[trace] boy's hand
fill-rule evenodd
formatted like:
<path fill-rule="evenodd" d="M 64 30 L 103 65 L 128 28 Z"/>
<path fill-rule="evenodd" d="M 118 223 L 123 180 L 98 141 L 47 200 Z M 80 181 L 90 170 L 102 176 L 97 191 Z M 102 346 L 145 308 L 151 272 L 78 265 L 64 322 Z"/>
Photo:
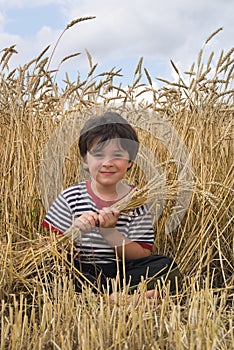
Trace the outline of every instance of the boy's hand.
<path fill-rule="evenodd" d="M 98 226 L 99 226 L 99 217 L 98 213 L 94 212 L 87 212 L 83 214 L 80 217 L 75 219 L 74 224 L 77 227 L 84 233 L 88 233 L 92 231 L 92 229 Z"/>
<path fill-rule="evenodd" d="M 115 227 L 120 214 L 119 210 L 115 209 L 117 208 L 112 208 L 106 207 L 99 211 L 99 217 L 98 215 L 99 223 L 99 227 L 102 228 L 113 228 Z"/>

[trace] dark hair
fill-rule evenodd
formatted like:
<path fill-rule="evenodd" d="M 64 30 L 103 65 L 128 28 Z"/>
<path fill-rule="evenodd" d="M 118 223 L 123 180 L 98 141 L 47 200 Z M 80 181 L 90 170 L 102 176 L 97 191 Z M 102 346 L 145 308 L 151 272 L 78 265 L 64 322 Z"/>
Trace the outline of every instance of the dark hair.
<path fill-rule="evenodd" d="M 117 113 L 113 112 L 106 112 L 106 113 L 98 117 L 91 118 L 86 122 L 81 130 L 78 144 L 81 156 L 84 158 L 86 157 L 87 153 L 92 147 L 94 143 L 101 144 L 102 148 L 106 143 L 107 141 L 118 138 L 122 148 L 127 151 L 129 155 L 130 161 L 134 160 L 137 154 L 139 147 L 139 141 L 135 129 L 128 123 L 129 122 Z"/>

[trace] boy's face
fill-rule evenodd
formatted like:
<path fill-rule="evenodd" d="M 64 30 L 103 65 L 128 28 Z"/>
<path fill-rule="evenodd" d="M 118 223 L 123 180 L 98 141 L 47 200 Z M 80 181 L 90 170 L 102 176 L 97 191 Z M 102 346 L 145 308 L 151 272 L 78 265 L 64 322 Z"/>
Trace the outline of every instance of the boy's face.
<path fill-rule="evenodd" d="M 124 177 L 127 170 L 130 167 L 131 163 L 128 152 L 122 148 L 118 139 L 112 139 L 102 145 L 95 143 L 91 149 L 87 154 L 86 160 L 89 171 L 91 176 L 93 180 L 100 184 L 105 186 L 117 184 Z"/>

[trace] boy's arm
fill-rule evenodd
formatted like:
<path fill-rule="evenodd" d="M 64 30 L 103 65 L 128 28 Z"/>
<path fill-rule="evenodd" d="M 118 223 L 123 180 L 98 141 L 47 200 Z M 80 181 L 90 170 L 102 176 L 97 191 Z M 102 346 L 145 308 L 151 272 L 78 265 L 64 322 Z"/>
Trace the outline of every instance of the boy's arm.
<path fill-rule="evenodd" d="M 124 254 L 126 260 L 130 260 L 149 256 L 151 254 L 151 250 L 144 247 L 139 243 L 132 240 L 122 235 L 115 227 L 119 216 L 119 211 L 113 208 L 104 208 L 100 211 L 99 218 L 99 230 L 103 237 L 108 243 L 111 246 L 116 249 L 119 257 L 123 257 Z"/>
<path fill-rule="evenodd" d="M 151 250 L 143 247 L 138 243 L 133 241 L 128 238 L 123 236 L 116 228 L 100 228 L 99 230 L 103 237 L 108 243 L 108 244 L 116 249 L 119 257 L 123 257 L 123 254 L 126 260 L 131 260 L 139 258 L 147 257 L 147 256 L 151 255 Z"/>

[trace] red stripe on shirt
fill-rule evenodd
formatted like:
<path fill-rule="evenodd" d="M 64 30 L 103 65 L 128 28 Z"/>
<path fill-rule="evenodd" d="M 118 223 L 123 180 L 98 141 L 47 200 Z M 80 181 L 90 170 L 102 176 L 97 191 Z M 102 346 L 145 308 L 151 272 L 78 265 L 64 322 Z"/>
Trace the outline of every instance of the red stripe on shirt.
<path fill-rule="evenodd" d="M 65 233 L 61 231 L 44 220 L 42 223 L 43 226 L 49 230 L 50 230 L 57 233 L 57 234 L 61 234 Z"/>
<path fill-rule="evenodd" d="M 142 247 L 151 251 L 153 250 L 153 245 L 147 243 L 141 242 L 135 242 L 137 243 L 142 246 Z"/>

